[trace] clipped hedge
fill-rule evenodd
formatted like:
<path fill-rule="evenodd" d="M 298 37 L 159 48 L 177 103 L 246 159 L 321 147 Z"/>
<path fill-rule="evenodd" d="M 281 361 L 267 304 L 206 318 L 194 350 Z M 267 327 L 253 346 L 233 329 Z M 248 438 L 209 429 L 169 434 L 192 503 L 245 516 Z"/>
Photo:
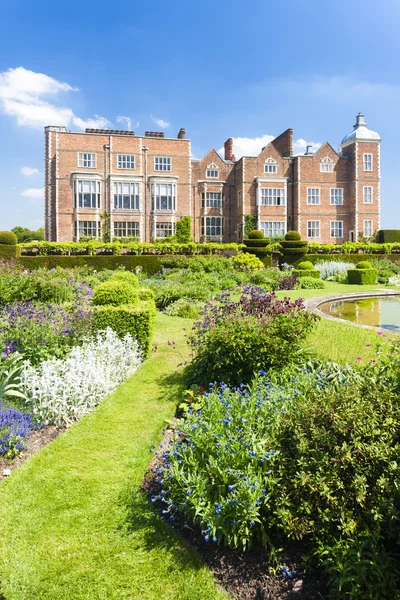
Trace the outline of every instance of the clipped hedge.
<path fill-rule="evenodd" d="M 0 231 L 0 244 L 3 245 L 7 245 L 16 246 L 18 242 L 18 238 L 17 238 L 16 234 L 10 231 Z"/>
<path fill-rule="evenodd" d="M 0 259 L 4 259 L 8 260 L 14 258 L 18 258 L 21 254 L 21 247 L 19 244 L 13 245 L 0 244 Z"/>
<path fill-rule="evenodd" d="M 115 306 L 128 305 L 135 305 L 138 301 L 138 292 L 136 288 L 126 281 L 114 280 L 112 278 L 97 286 L 94 290 L 93 297 L 93 304 L 96 306 L 101 306 L 110 305 Z"/>
<path fill-rule="evenodd" d="M 111 277 L 111 281 L 117 281 L 125 283 L 130 285 L 135 288 L 139 288 L 139 280 L 137 276 L 133 273 L 130 271 L 124 271 L 120 270 L 122 271 L 116 271 Z"/>
<path fill-rule="evenodd" d="M 266 247 L 270 242 L 269 238 L 265 238 L 263 239 L 247 239 L 243 240 L 244 245 L 248 248 L 251 247 Z"/>
<path fill-rule="evenodd" d="M 93 325 L 94 331 L 101 330 L 111 327 L 117 333 L 119 337 L 123 337 L 128 333 L 137 340 L 142 349 L 144 359 L 148 357 L 151 352 L 156 311 L 155 305 L 153 301 L 140 301 L 136 306 L 98 306 L 94 307 L 93 316 Z"/>
<path fill-rule="evenodd" d="M 261 230 L 255 229 L 248 233 L 248 239 L 255 240 L 260 240 L 264 239 L 264 234 Z"/>
<path fill-rule="evenodd" d="M 361 262 L 357 263 L 356 268 L 361 269 L 371 269 L 372 267 L 371 263 L 368 261 L 359 261 Z"/>
<path fill-rule="evenodd" d="M 153 290 L 149 288 L 141 288 L 138 290 L 138 294 L 139 300 L 154 300 L 155 296 Z"/>
<path fill-rule="evenodd" d="M 308 242 L 305 240 L 292 241 L 290 240 L 282 240 L 280 243 L 282 247 L 284 247 L 289 253 L 289 249 L 292 248 L 308 247 Z"/>
<path fill-rule="evenodd" d="M 150 276 L 154 275 L 162 270 L 162 257 L 158 256 L 42 256 L 32 257 L 22 256 L 17 261 L 28 270 L 32 270 L 43 267 L 54 268 L 58 266 L 65 268 L 71 268 L 79 266 L 90 266 L 99 271 L 106 269 L 114 270 L 123 267 L 133 272 L 137 267 L 141 267 L 146 274 Z"/>
<path fill-rule="evenodd" d="M 359 262 L 363 255 L 355 254 L 309 254 L 307 253 L 304 257 L 304 259 L 313 263 L 313 264 L 324 261 L 329 261 L 346 262 L 355 264 Z M 392 254 L 382 254 L 375 257 L 381 259 L 386 259 L 393 263 L 398 263 L 400 266 L 400 255 Z M 298 261 L 298 257 L 293 257 L 293 263 L 290 256 L 285 255 L 285 260 L 283 261 L 292 264 Z"/>
<path fill-rule="evenodd" d="M 290 272 L 294 275 L 298 277 L 310 277 L 316 279 L 320 279 L 320 271 L 315 269 L 294 269 Z"/>
<path fill-rule="evenodd" d="M 251 248 L 246 248 L 242 251 L 245 253 L 253 254 L 257 256 L 257 257 L 261 259 L 267 256 L 271 256 L 271 251 L 269 248 L 249 247 Z"/>
<path fill-rule="evenodd" d="M 360 269 L 357 268 L 353 269 L 349 269 L 347 272 L 348 283 L 350 284 L 369 285 L 373 285 L 377 283 L 377 279 L 378 271 L 375 269 Z"/>
<path fill-rule="evenodd" d="M 400 230 L 379 230 L 378 232 L 377 241 L 382 244 L 385 243 L 400 243 Z"/>
<path fill-rule="evenodd" d="M 299 232 L 291 230 L 292 231 L 288 231 L 285 235 L 285 241 L 301 241 L 301 235 Z"/>

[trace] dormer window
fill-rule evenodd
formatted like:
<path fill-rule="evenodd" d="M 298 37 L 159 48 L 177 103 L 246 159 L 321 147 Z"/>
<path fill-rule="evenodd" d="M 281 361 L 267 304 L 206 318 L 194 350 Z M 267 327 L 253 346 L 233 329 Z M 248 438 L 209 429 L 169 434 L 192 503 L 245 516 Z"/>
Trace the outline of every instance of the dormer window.
<path fill-rule="evenodd" d="M 326 157 L 320 162 L 320 172 L 333 172 L 333 167 L 334 167 L 332 158 Z"/>
<path fill-rule="evenodd" d="M 207 168 L 206 174 L 207 178 L 219 178 L 219 170 L 217 166 L 213 163 L 212 163 L 208 165 Z"/>
<path fill-rule="evenodd" d="M 264 170 L 265 173 L 274 174 L 278 173 L 277 172 L 277 162 L 271 157 L 265 161 Z"/>

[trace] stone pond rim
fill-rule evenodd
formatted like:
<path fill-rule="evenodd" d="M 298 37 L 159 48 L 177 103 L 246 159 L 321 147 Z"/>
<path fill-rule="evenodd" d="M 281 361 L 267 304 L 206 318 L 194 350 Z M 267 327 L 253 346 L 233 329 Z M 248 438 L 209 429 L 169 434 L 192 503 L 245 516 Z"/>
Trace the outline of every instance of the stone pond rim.
<path fill-rule="evenodd" d="M 400 291 L 392 290 L 381 290 L 383 291 L 369 292 L 356 292 L 344 294 L 333 294 L 325 296 L 316 297 L 304 301 L 304 304 L 307 310 L 324 318 L 354 326 L 373 330 L 377 331 L 384 328 L 382 326 L 378 327 L 360 324 L 324 313 L 319 307 L 324 304 L 337 301 L 342 301 L 357 300 L 371 298 L 385 298 L 398 297 L 400 300 Z"/>

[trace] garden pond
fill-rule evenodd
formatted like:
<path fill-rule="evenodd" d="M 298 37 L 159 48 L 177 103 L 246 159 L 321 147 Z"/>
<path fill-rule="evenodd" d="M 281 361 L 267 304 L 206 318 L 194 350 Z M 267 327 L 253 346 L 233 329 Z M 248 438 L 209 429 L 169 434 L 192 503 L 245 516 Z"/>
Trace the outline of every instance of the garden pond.
<path fill-rule="evenodd" d="M 358 299 L 344 300 L 338 300 L 322 304 L 319 308 L 325 314 L 361 325 L 365 325 L 395 331 L 400 331 L 400 295 L 395 297 L 374 297 Z"/>

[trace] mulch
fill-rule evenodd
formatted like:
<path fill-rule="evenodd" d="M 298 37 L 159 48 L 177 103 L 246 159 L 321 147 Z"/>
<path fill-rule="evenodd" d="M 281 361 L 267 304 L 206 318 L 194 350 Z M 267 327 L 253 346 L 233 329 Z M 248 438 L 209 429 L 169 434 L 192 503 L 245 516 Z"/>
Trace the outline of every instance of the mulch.
<path fill-rule="evenodd" d="M 283 563 L 289 567 L 290 571 L 296 571 L 297 575 L 293 580 L 288 580 L 281 575 L 270 572 L 268 555 L 262 547 L 255 548 L 243 554 L 240 550 L 227 548 L 205 541 L 199 527 L 186 519 L 184 515 L 177 513 L 173 522 L 167 521 L 169 525 L 198 551 L 213 573 L 218 583 L 236 600 L 326 600 L 328 594 L 326 582 L 320 573 L 310 573 L 306 575 L 301 572 L 301 558 L 303 547 L 299 544 L 292 544 L 287 550 L 283 558 Z M 156 479 L 156 472 L 163 464 L 162 451 L 158 455 L 154 454 L 147 473 L 142 484 L 142 492 L 149 496 L 160 492 L 160 486 Z M 168 430 L 163 439 L 163 450 L 172 438 L 172 431 Z M 163 507 L 160 501 L 153 504 L 160 514 Z"/>
<path fill-rule="evenodd" d="M 8 477 L 3 475 L 4 469 L 9 469 L 13 471 L 22 465 L 29 457 L 54 439 L 66 429 L 53 426 L 48 426 L 44 428 L 33 432 L 26 441 L 26 449 L 19 455 L 15 458 L 11 460 L 0 457 L 0 481 Z"/>

